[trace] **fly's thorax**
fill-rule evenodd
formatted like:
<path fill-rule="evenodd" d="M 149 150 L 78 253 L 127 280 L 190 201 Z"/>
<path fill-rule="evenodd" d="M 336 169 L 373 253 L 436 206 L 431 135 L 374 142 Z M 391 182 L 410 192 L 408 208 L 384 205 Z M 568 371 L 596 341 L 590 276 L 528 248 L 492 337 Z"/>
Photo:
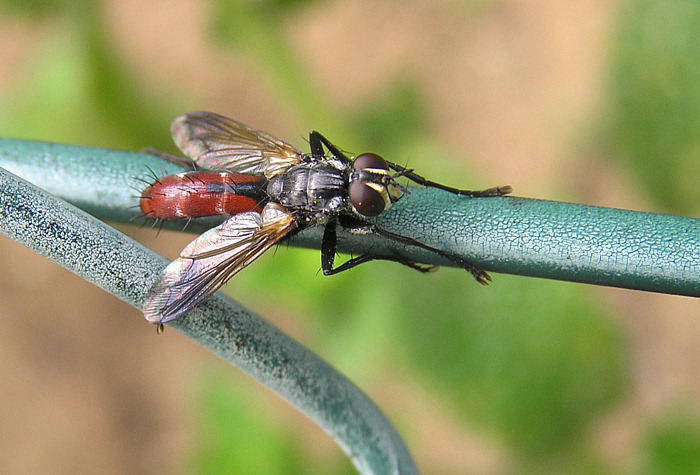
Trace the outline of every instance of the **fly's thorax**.
<path fill-rule="evenodd" d="M 348 199 L 348 176 L 347 167 L 342 167 L 340 162 L 333 160 L 320 160 L 305 162 L 291 167 L 284 173 L 273 177 L 268 181 L 267 192 L 271 199 L 290 209 L 301 210 L 314 213 L 325 212 L 335 213 L 341 211 L 347 207 Z"/>

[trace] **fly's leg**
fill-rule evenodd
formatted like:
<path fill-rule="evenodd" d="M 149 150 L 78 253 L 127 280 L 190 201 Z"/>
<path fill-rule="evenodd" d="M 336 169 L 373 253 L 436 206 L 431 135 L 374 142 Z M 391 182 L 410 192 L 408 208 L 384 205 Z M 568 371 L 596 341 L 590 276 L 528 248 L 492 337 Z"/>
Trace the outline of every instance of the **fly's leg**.
<path fill-rule="evenodd" d="M 490 275 L 464 259 L 444 251 L 432 247 L 410 238 L 386 231 L 375 225 L 350 216 L 340 216 L 340 223 L 348 232 L 355 234 L 375 234 L 405 245 L 417 247 L 437 254 L 455 263 L 472 274 L 475 279 L 482 285 L 487 285 L 491 280 Z M 437 266 L 431 266 L 417 263 L 402 256 L 387 257 L 371 256 L 365 254 L 356 258 L 359 262 L 355 264 L 351 264 L 349 268 L 371 260 L 388 260 L 401 263 L 422 272 L 434 271 Z M 332 257 L 335 252 L 335 226 L 327 226 L 324 236 L 324 244 L 326 240 L 326 233 L 332 234 L 333 240 L 333 247 L 326 250 L 326 257 L 329 257 L 328 252 L 333 251 Z M 326 262 L 330 262 L 329 272 L 333 272 L 332 265 L 332 259 L 328 260 L 323 258 L 324 254 L 322 244 L 322 265 L 326 265 Z M 328 227 L 334 228 L 329 232 Z M 323 272 L 326 273 L 326 267 Z"/>
<path fill-rule="evenodd" d="M 196 165 L 193 161 L 186 157 L 181 157 L 169 154 L 156 149 L 152 147 L 147 147 L 140 150 L 141 153 L 152 155 L 157 157 L 163 160 L 181 167 L 188 170 L 196 171 Z"/>
<path fill-rule="evenodd" d="M 437 270 L 438 266 L 433 266 L 423 265 L 403 258 L 399 256 L 390 257 L 390 256 L 383 257 L 375 256 L 371 256 L 368 254 L 363 254 L 363 255 L 356 257 L 350 259 L 336 268 L 327 269 L 323 269 L 324 275 L 328 276 L 335 275 L 339 273 L 353 268 L 363 263 L 375 260 L 384 260 L 399 263 L 423 273 L 427 273 Z"/>
<path fill-rule="evenodd" d="M 507 195 L 513 191 L 510 185 L 495 187 L 483 190 L 463 190 L 447 186 L 427 179 L 415 173 L 412 169 L 408 169 L 394 163 L 387 161 L 387 165 L 392 169 L 397 172 L 398 176 L 403 176 L 420 185 L 427 187 L 440 189 L 460 196 L 483 197 L 494 197 Z M 320 133 L 316 131 L 312 131 L 309 136 L 312 157 L 321 158 L 325 156 L 323 145 L 327 148 L 334 157 L 348 164 L 353 163 L 347 155 Z"/>
<path fill-rule="evenodd" d="M 324 275 L 332 275 L 342 271 L 336 271 L 333 267 L 337 246 L 337 240 L 336 223 L 333 221 L 327 223 L 325 227 L 321 247 L 321 264 Z"/>
<path fill-rule="evenodd" d="M 382 257 L 365 254 L 350 259 L 337 267 L 333 268 L 337 244 L 336 222 L 327 223 L 324 233 L 321 250 L 322 264 L 322 270 L 325 276 L 334 275 L 353 268 L 363 263 L 375 260 L 386 260 L 399 263 L 424 273 L 436 270 L 437 266 L 426 265 L 414 262 L 401 256 L 390 256 Z"/>
<path fill-rule="evenodd" d="M 472 274 L 473 277 L 482 285 L 487 285 L 492 279 L 488 273 L 478 268 L 471 263 L 459 257 L 429 246 L 410 238 L 385 231 L 375 225 L 370 224 L 370 229 L 376 234 L 406 245 L 418 247 L 435 253 L 455 263 Z"/>
<path fill-rule="evenodd" d="M 332 144 L 327 138 L 317 131 L 312 131 L 309 135 L 309 139 L 312 156 L 318 158 L 324 157 L 325 155 L 323 148 L 324 144 L 326 147 L 334 157 L 348 164 L 352 162 L 345 153 L 341 151 L 338 147 Z"/>
<path fill-rule="evenodd" d="M 503 196 L 512 192 L 512 187 L 508 185 L 481 190 L 474 191 L 470 190 L 461 190 L 434 182 L 414 173 L 412 169 L 408 169 L 390 162 L 387 162 L 388 166 L 397 172 L 399 176 L 403 176 L 420 185 L 427 187 L 440 189 L 460 196 L 483 197 L 490 197 Z"/>

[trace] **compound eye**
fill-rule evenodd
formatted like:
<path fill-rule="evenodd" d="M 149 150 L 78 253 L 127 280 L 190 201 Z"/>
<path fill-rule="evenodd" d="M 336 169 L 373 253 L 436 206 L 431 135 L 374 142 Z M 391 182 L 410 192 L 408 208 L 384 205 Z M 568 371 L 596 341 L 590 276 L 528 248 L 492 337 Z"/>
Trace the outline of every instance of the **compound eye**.
<path fill-rule="evenodd" d="M 353 168 L 358 171 L 366 169 L 381 169 L 388 170 L 389 168 L 385 160 L 380 156 L 374 153 L 364 153 L 357 156 L 353 162 Z"/>
<path fill-rule="evenodd" d="M 350 184 L 349 191 L 348 191 L 351 204 L 359 214 L 368 217 L 372 217 L 377 216 L 385 210 L 385 201 L 379 192 L 366 184 L 361 182 L 355 182 Z"/>

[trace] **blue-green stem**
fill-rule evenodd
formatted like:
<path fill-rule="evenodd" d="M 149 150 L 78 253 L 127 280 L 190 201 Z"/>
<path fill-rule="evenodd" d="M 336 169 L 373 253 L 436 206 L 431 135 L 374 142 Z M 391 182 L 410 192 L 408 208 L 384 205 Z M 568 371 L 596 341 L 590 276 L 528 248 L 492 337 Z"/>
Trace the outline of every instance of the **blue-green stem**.
<path fill-rule="evenodd" d="M 388 211 L 373 220 L 384 229 L 449 252 L 490 271 L 700 297 L 700 219 L 512 197 L 480 199 L 456 196 L 437 190 L 415 188 Z M 0 139 L 0 165 L 103 220 L 127 222 L 139 216 L 137 192 L 157 175 L 178 172 L 179 168 L 150 155 L 101 149 L 16 140 Z M 387 256 L 399 252 L 415 261 L 443 265 L 454 265 L 436 255 L 419 249 L 406 249 L 384 239 L 371 236 L 352 236 L 341 232 L 339 250 L 356 254 L 371 252 L 378 256 Z M 294 238 L 293 244 L 319 248 L 321 239 L 320 229 L 313 229 Z M 215 219 L 190 224 L 191 231 L 201 231 L 214 224 Z M 174 229 L 182 229 L 182 223 L 167 223 Z"/>
<path fill-rule="evenodd" d="M 278 393 L 306 414 L 331 435 L 350 457 L 360 473 L 381 475 L 418 473 L 404 444 L 391 425 L 372 402 L 354 385 L 307 349 L 262 319 L 223 295 L 217 294 L 179 320 L 168 324 Z M 168 261 L 90 215 L 0 168 L 0 233 L 55 262 L 137 308 L 142 306 L 148 290 Z M 106 188 L 102 203 L 108 208 L 113 205 L 113 193 Z M 67 178 L 59 173 L 55 177 L 58 183 Z"/>

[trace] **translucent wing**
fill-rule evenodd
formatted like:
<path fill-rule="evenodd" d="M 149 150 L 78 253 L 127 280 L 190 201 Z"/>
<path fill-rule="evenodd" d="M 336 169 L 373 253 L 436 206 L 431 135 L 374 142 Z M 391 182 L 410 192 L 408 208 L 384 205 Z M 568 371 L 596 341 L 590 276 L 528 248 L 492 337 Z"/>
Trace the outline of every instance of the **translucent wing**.
<path fill-rule="evenodd" d="M 217 114 L 206 112 L 193 112 L 179 117 L 171 124 L 171 134 L 178 148 L 198 165 L 207 169 L 264 175 L 268 179 L 284 171 L 291 166 L 306 160 L 305 155 L 294 147 L 264 132 L 250 128 L 243 124 Z"/>
<path fill-rule="evenodd" d="M 152 323 L 164 323 L 178 318 L 206 299 L 226 282 L 229 278 L 248 265 L 297 226 L 294 216 L 278 204 L 270 203 L 263 209 L 262 213 L 248 212 L 232 216 L 220 225 L 204 233 L 188 245 L 177 259 L 167 266 L 163 272 L 161 280 L 151 288 L 143 310 L 145 318 Z"/>

